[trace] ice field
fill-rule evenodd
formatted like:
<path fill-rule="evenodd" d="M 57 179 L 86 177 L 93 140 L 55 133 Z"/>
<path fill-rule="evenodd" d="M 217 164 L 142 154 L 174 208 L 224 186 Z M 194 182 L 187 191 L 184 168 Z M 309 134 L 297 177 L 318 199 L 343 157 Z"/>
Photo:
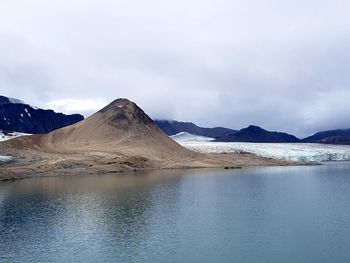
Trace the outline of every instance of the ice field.
<path fill-rule="evenodd" d="M 231 142 L 200 142 L 196 141 L 192 142 L 186 141 L 178 141 L 180 144 L 189 149 L 197 152 L 208 153 L 249 153 L 265 157 L 284 160 L 303 161 L 313 161 L 317 162 L 326 161 L 335 161 L 350 160 L 350 146 L 321 144 L 299 143 L 253 143 Z"/>

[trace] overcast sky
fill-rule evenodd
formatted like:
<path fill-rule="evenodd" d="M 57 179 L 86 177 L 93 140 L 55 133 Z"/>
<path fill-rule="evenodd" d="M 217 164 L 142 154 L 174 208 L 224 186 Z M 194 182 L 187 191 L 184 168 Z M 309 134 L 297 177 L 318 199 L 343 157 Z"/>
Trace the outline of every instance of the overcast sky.
<path fill-rule="evenodd" d="M 134 101 L 152 117 L 194 122 L 203 126 L 224 126 L 234 128 L 242 128 L 250 124 L 259 125 L 267 129 L 285 131 L 302 137 L 319 130 L 350 127 L 350 0 L 344 0 L 210 0 L 179 0 L 175 1 L 157 0 L 94 0 L 0 0 L 0 94 L 21 99 L 36 106 L 53 109 L 66 113 L 80 112 L 87 116 L 116 98 L 125 97 Z"/>

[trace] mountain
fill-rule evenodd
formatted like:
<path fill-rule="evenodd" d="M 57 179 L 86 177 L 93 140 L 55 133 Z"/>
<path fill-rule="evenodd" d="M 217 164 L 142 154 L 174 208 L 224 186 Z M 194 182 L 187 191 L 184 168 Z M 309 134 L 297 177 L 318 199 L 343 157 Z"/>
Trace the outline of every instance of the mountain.
<path fill-rule="evenodd" d="M 16 99 L 0 96 L 0 130 L 7 131 L 12 131 L 24 133 L 34 134 L 38 134 L 47 133 L 52 131 L 75 123 L 80 121 L 84 119 L 83 115 L 75 114 L 71 115 L 67 115 L 60 113 L 56 113 L 51 110 L 45 110 L 36 108 L 29 105 L 22 101 Z"/>
<path fill-rule="evenodd" d="M 155 122 L 158 126 L 163 131 L 170 136 L 177 134 L 181 132 L 186 132 L 191 134 L 196 135 L 213 138 L 230 134 L 237 132 L 236 130 L 220 127 L 210 128 L 206 128 L 200 127 L 191 122 L 181 122 L 173 120 L 155 120 Z"/>
<path fill-rule="evenodd" d="M 0 180 L 19 178 L 30 176 L 67 175 L 93 173 L 93 174 L 110 173 L 133 170 L 157 168 L 187 168 L 210 167 L 228 167 L 266 165 L 281 165 L 280 161 L 265 159 L 257 156 L 247 155 L 221 154 L 204 154 L 191 151 L 183 147 L 172 139 L 160 129 L 148 115 L 134 103 L 126 99 L 117 99 L 88 118 L 72 125 L 44 134 L 17 137 L 0 143 L 1 154 L 18 158 L 19 162 L 13 162 L 5 167 L 0 167 Z"/>
<path fill-rule="evenodd" d="M 302 140 L 304 142 L 320 143 L 339 144 L 349 144 L 350 138 L 350 129 L 339 129 L 335 130 L 330 130 L 318 132 L 311 136 L 307 137 Z"/>
<path fill-rule="evenodd" d="M 260 127 L 252 125 L 248 127 L 243 129 L 233 134 L 226 135 L 216 138 L 216 142 L 245 142 L 266 143 L 284 143 L 299 142 L 300 140 L 294 136 L 286 133 L 278 132 L 273 132 L 265 130 Z"/>
<path fill-rule="evenodd" d="M 123 153 L 122 156 L 128 155 L 141 157 L 149 156 L 160 158 L 176 154 L 181 155 L 191 155 L 190 151 L 184 148 L 171 139 L 156 126 L 152 119 L 147 115 L 135 104 L 126 99 L 118 99 L 86 119 L 74 124 L 43 135 L 24 136 L 4 142 L 12 148 L 21 149 L 38 149 L 42 151 L 68 152 L 82 151 L 87 152 L 92 151 L 115 152 Z"/>
<path fill-rule="evenodd" d="M 320 143 L 330 144 L 343 145 L 350 145 L 350 136 L 335 136 L 331 137 L 327 137 L 320 140 Z"/>

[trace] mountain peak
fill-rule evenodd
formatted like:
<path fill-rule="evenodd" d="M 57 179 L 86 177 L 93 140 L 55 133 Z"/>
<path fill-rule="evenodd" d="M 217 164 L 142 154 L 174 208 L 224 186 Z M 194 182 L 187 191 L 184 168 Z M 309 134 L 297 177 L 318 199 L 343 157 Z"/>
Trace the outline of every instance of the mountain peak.
<path fill-rule="evenodd" d="M 105 108 L 115 107 L 119 107 L 120 108 L 124 107 L 128 105 L 136 105 L 136 104 L 129 100 L 125 98 L 119 98 L 117 99 L 116 99 L 106 106 Z"/>
<path fill-rule="evenodd" d="M 241 129 L 244 130 L 248 130 L 254 132 L 260 132 L 264 131 L 264 129 L 258 126 L 252 125 L 248 126 L 247 128 Z"/>
<path fill-rule="evenodd" d="M 150 124 L 154 124 L 151 118 L 140 108 L 133 102 L 124 98 L 120 98 L 115 100 L 96 113 L 100 116 L 106 120 L 111 125 L 120 127 L 124 127 L 140 123 L 148 125 Z"/>
<path fill-rule="evenodd" d="M 270 143 L 293 142 L 299 142 L 299 139 L 289 134 L 280 132 L 276 132 L 268 131 L 258 126 L 251 125 L 246 128 L 242 129 L 238 132 L 234 134 L 231 134 L 217 138 L 216 141 L 231 142 L 247 142 L 266 143 Z"/>

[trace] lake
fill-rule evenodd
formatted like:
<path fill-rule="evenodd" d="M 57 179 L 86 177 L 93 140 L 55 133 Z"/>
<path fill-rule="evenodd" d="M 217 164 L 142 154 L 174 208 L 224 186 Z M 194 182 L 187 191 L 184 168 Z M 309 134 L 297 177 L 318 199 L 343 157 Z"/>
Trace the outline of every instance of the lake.
<path fill-rule="evenodd" d="M 295 167 L 267 167 L 236 170 L 177 170 L 118 174 L 112 175 L 36 178 L 0 183 L 0 262 L 246 262 L 318 262 L 350 262 L 350 162 L 332 162 L 321 166 Z"/>

